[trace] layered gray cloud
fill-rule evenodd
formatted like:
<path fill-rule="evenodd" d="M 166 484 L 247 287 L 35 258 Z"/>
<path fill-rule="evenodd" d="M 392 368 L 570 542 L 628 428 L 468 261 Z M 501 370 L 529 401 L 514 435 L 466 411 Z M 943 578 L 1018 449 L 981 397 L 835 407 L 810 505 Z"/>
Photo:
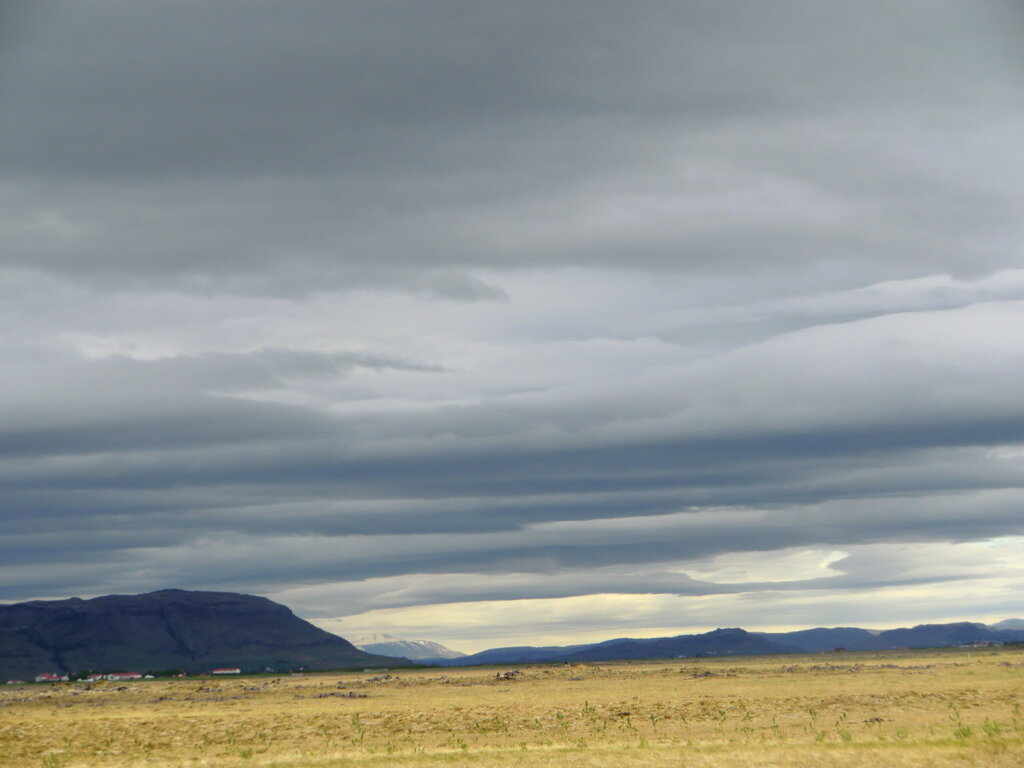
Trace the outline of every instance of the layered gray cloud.
<path fill-rule="evenodd" d="M 631 9 L 616 3 L 395 3 L 312 4 L 228 3 L 183 9 L 180 3 L 41 3 L 12 26 L 5 59 L 2 163 L 9 171 L 2 192 L 14 239 L 9 261 L 104 284 L 274 292 L 352 285 L 433 285 L 429 271 L 576 264 L 712 272 L 735 269 L 785 273 L 830 262 L 870 264 L 874 273 L 907 276 L 919 268 L 983 271 L 1005 261 L 1020 229 L 1013 198 L 1021 168 L 1013 162 L 1021 96 L 1020 13 L 1012 4 L 912 3 L 861 8 L 842 3 L 747 4 L 723 11 L 713 3 L 654 3 Z M 963 244 L 988 238 L 965 262 Z"/>
<path fill-rule="evenodd" d="M 945 547 L 1009 546 L 1022 531 L 1024 412 L 1017 386 L 1024 363 L 1024 272 L 1020 268 L 1024 70 L 1021 11 L 1009 3 L 532 3 L 39 3 L 5 8 L 0 49 L 0 368 L 0 599 L 181 587 L 236 589 L 290 597 L 311 617 L 520 599 L 561 600 L 596 594 L 707 596 L 829 593 L 830 602 L 888 589 L 973 580 L 991 585 L 982 612 L 1003 611 L 1006 569 L 920 569 L 898 546 Z M 804 560 L 840 554 L 798 579 L 779 579 L 771 558 Z M 737 582 L 722 563 L 751 563 Z"/>

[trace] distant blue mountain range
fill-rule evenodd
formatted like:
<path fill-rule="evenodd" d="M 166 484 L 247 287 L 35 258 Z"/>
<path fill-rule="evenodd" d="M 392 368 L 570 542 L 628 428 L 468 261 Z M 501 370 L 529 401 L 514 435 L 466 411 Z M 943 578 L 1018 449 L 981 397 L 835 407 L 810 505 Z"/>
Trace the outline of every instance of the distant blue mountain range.
<path fill-rule="evenodd" d="M 756 633 L 737 628 L 717 629 L 708 633 L 657 638 L 619 638 L 598 643 L 567 646 L 497 648 L 437 663 L 449 666 L 492 664 L 520 664 L 540 662 L 569 662 L 714 656 L 763 655 L 844 650 L 885 650 L 903 648 L 926 648 L 1024 641 L 1024 621 L 1011 619 L 992 626 L 967 622 L 919 625 L 915 627 L 878 631 L 850 627 L 813 629 L 782 633 Z"/>

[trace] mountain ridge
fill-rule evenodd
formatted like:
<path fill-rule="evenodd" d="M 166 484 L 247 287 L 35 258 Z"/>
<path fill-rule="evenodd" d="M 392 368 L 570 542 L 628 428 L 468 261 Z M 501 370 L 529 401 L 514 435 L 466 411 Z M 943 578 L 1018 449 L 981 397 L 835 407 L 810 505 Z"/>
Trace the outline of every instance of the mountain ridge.
<path fill-rule="evenodd" d="M 1000 631 L 1007 630 L 1024 630 L 1024 619 L 1014 618 L 1006 619 L 991 625 L 987 625 L 989 629 Z"/>
<path fill-rule="evenodd" d="M 658 638 L 617 638 L 596 643 L 567 646 L 534 647 L 528 646 L 491 649 L 457 659 L 442 662 L 444 666 L 463 666 L 477 664 L 512 664 L 548 662 L 572 663 L 576 662 L 720 655 L 761 655 L 798 653 L 802 650 L 768 640 L 738 628 L 720 628 L 707 633 Z"/>
<path fill-rule="evenodd" d="M 954 622 L 945 624 L 923 624 L 912 627 L 886 630 L 871 630 L 853 627 L 817 628 L 781 633 L 754 632 L 736 628 L 720 628 L 707 633 L 654 638 L 622 638 L 569 646 L 521 646 L 489 649 L 457 659 L 441 662 L 445 666 L 460 666 L 478 664 L 511 664 L 616 660 L 621 659 L 664 658 L 729 655 L 761 655 L 789 653 L 809 653 L 840 650 L 847 651 L 947 647 L 976 643 L 1024 642 L 1024 628 L 998 629 L 974 622 Z M 1020 620 L 1012 619 L 999 624 L 1013 626 Z"/>
<path fill-rule="evenodd" d="M 373 633 L 369 635 L 350 638 L 350 642 L 358 648 L 367 652 L 384 655 L 405 657 L 411 660 L 427 662 L 435 660 L 460 658 L 467 654 L 453 650 L 433 641 L 404 639 L 382 633 Z"/>
<path fill-rule="evenodd" d="M 79 598 L 0 605 L 0 678 L 30 678 L 42 672 L 57 672 L 171 669 L 200 672 L 219 667 L 237 667 L 250 670 L 379 666 L 409 664 L 408 660 L 366 653 L 346 641 L 294 615 L 290 609 L 263 597 L 222 592 L 201 592 L 171 589 L 136 595 L 110 595 L 84 600 Z"/>

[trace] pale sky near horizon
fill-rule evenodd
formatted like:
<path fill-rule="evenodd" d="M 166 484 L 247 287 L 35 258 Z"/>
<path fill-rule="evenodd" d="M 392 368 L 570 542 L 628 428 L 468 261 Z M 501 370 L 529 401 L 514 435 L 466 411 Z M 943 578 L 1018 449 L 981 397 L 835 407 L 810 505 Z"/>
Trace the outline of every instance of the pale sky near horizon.
<path fill-rule="evenodd" d="M 264 594 L 341 635 L 377 632 L 442 642 L 460 650 L 738 627 L 762 629 L 1000 619 L 1024 615 L 1024 158 L 1024 10 L 1013 1 L 883 0 L 481 2 L 477 0 L 246 1 L 0 0 L 0 602 L 184 588 Z"/>

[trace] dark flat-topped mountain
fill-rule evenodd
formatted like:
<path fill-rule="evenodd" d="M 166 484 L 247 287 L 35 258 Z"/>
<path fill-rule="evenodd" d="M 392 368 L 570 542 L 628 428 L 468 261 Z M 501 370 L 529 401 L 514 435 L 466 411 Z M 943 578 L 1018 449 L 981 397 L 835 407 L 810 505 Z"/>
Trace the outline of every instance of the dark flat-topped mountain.
<path fill-rule="evenodd" d="M 153 669 L 180 669 L 197 673 L 220 667 L 238 667 L 244 670 L 388 666 L 408 661 L 369 654 L 356 649 L 352 644 L 295 616 L 288 608 L 261 597 L 230 593 L 165 590 L 141 595 L 114 595 L 85 600 L 36 601 L 0 606 L 0 679 L 31 679 L 40 672 L 109 671 L 143 671 Z"/>

